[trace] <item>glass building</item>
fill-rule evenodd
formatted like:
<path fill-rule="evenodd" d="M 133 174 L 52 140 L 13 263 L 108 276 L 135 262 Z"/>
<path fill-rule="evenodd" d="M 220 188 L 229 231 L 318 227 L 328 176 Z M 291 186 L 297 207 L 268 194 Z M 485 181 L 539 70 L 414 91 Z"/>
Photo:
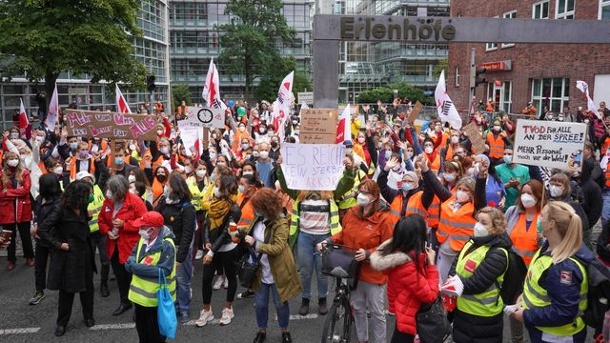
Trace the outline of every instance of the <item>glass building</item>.
<path fill-rule="evenodd" d="M 222 33 L 216 27 L 231 22 L 232 17 L 224 12 L 228 1 L 186 0 L 170 0 L 169 25 L 171 46 L 170 50 L 171 62 L 171 85 L 186 84 L 190 87 L 193 102 L 198 103 L 203 102 L 201 95 L 210 61 L 213 57 L 216 61 L 220 51 L 218 40 Z M 313 1 L 307 0 L 288 0 L 283 2 L 283 13 L 289 26 L 295 29 L 296 35 L 294 43 L 289 46 L 279 46 L 280 52 L 283 56 L 291 56 L 295 58 L 297 68 L 309 76 L 311 72 L 311 53 L 310 49 L 312 30 L 312 15 Z M 239 100 L 243 98 L 245 86 L 245 77 L 241 75 L 229 75 L 220 62 L 215 62 L 220 76 L 220 91 L 223 98 Z M 257 85 L 256 78 L 253 86 Z"/>
<path fill-rule="evenodd" d="M 168 104 L 169 74 L 169 42 L 168 19 L 168 0 L 155 0 L 151 1 L 141 1 L 141 10 L 138 16 L 138 23 L 143 31 L 143 38 L 132 38 L 135 49 L 134 56 L 147 67 L 148 73 L 155 76 L 156 89 L 153 94 L 154 101 L 161 100 L 167 109 Z M 59 76 L 57 83 L 60 107 L 64 108 L 74 101 L 79 108 L 90 110 L 115 110 L 115 99 L 114 90 L 108 92 L 106 85 L 101 83 L 95 84 L 90 83 L 91 75 L 76 75 L 70 72 L 62 72 Z M 44 82 L 32 83 L 27 80 L 23 74 L 12 78 L 10 82 L 0 83 L 0 109 L 3 115 L 1 124 L 3 128 L 9 128 L 13 126 L 12 116 L 15 110 L 20 108 L 20 99 L 23 99 L 26 110 L 30 116 L 30 120 L 35 122 L 38 108 L 36 97 L 38 91 L 44 90 Z M 123 94 L 127 99 L 134 114 L 139 106 L 150 99 L 148 92 L 129 92 L 122 88 Z M 46 94 L 49 99 L 51 94 Z"/>

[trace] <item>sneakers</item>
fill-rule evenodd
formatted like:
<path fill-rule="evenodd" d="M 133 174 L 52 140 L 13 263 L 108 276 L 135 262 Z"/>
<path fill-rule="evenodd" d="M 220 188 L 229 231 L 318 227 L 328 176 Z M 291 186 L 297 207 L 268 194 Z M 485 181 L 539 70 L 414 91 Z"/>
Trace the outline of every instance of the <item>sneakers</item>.
<path fill-rule="evenodd" d="M 286 331 L 287 332 L 282 332 L 282 343 L 292 343 L 292 341 L 291 337 L 290 332 Z"/>
<path fill-rule="evenodd" d="M 195 257 L 195 260 L 198 260 L 202 259 L 203 255 L 204 255 L 203 250 L 197 250 Z"/>
<path fill-rule="evenodd" d="M 219 322 L 221 326 L 222 325 L 228 325 L 231 321 L 231 320 L 234 316 L 233 309 L 231 308 L 224 308 L 222 312 L 222 316 Z"/>
<path fill-rule="evenodd" d="M 202 327 L 213 320 L 214 316 L 211 307 L 209 311 L 202 310 L 200 313 L 200 317 L 195 321 L 195 323 L 197 327 Z M 223 310 L 223 314 L 224 316 L 224 312 Z"/>
<path fill-rule="evenodd" d="M 29 300 L 29 304 L 32 305 L 36 305 L 45 297 L 44 292 L 40 291 L 36 291 L 36 292 L 33 297 Z"/>
<path fill-rule="evenodd" d="M 243 292 L 238 294 L 237 297 L 239 299 L 241 299 L 249 297 L 255 294 L 256 293 L 252 291 L 248 289 L 249 290 L 247 290 Z"/>
<path fill-rule="evenodd" d="M 224 275 L 219 275 L 213 285 L 213 289 L 216 290 L 220 290 L 224 283 L 225 278 Z"/>
<path fill-rule="evenodd" d="M 300 314 L 298 315 L 304 316 L 308 314 L 309 312 L 309 307 L 310 299 L 303 298 L 301 306 L 298 312 Z"/>
<path fill-rule="evenodd" d="M 319 307 L 318 311 L 320 315 L 326 315 L 328 312 L 327 303 L 326 298 L 320 298 L 319 301 Z"/>

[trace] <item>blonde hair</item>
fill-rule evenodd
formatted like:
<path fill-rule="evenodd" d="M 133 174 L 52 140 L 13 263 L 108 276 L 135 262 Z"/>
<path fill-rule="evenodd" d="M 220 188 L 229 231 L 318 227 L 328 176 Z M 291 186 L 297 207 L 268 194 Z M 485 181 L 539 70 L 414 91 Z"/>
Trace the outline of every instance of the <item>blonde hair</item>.
<path fill-rule="evenodd" d="M 555 226 L 562 240 L 551 252 L 552 259 L 554 264 L 557 264 L 569 258 L 579 250 L 583 242 L 582 231 L 582 223 L 580 218 L 573 209 L 571 205 L 561 201 L 553 201 L 548 203 L 545 207 L 547 209 L 546 214 L 546 219 L 551 220 L 555 222 Z"/>
<path fill-rule="evenodd" d="M 492 229 L 489 234 L 499 235 L 506 232 L 507 222 L 504 215 L 501 210 L 491 207 L 483 207 L 477 214 L 486 214 L 490 217 L 492 225 Z"/>

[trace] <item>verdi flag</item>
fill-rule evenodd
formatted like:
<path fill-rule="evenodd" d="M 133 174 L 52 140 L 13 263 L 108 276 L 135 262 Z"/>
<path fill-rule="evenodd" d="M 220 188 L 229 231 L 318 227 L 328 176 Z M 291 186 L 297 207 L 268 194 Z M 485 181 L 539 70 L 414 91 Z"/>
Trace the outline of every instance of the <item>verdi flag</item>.
<path fill-rule="evenodd" d="M 460 116 L 455 106 L 447 93 L 446 88 L 444 74 L 444 69 L 439 78 L 437 86 L 435 92 L 435 99 L 437 107 L 438 116 L 440 120 L 444 123 L 449 122 L 454 129 L 460 129 L 462 125 L 462 121 Z"/>

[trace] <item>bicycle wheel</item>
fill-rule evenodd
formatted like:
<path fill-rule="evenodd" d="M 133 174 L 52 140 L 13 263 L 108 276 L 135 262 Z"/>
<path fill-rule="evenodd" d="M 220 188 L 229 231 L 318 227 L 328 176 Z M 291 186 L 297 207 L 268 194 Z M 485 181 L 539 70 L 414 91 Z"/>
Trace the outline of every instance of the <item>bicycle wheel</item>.
<path fill-rule="evenodd" d="M 333 304 L 330 309 L 326 317 L 322 333 L 322 343 L 349 343 L 351 340 L 351 327 L 352 322 L 351 309 L 349 303 L 346 299 L 342 299 L 342 300 Z"/>

